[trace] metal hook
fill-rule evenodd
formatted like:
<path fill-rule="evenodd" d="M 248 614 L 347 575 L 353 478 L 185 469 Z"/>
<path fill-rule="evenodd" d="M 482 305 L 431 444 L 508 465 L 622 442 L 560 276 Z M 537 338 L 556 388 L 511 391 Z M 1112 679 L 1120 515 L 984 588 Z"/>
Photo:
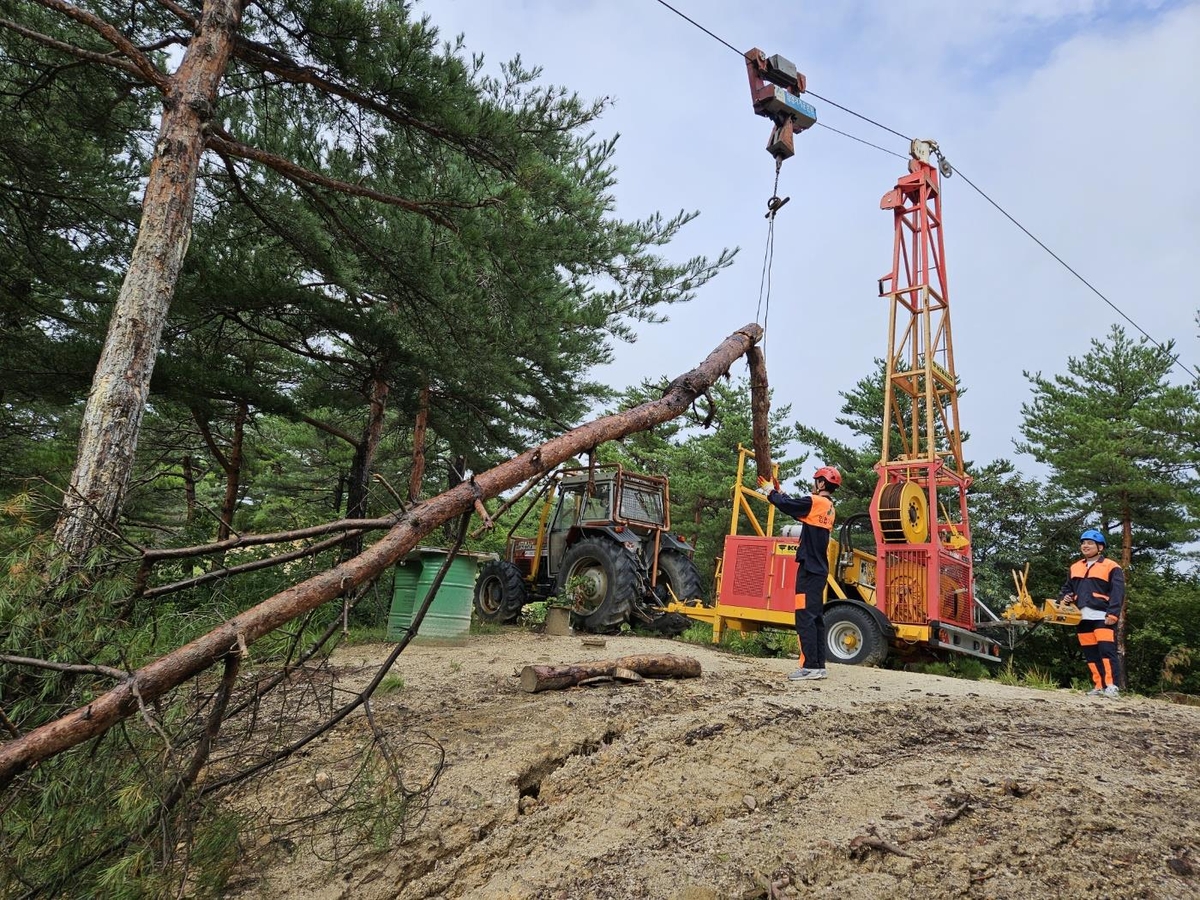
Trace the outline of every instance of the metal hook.
<path fill-rule="evenodd" d="M 772 196 L 767 202 L 768 212 L 763 218 L 773 218 L 777 211 L 789 202 L 790 197 L 779 198 L 778 196 Z"/>

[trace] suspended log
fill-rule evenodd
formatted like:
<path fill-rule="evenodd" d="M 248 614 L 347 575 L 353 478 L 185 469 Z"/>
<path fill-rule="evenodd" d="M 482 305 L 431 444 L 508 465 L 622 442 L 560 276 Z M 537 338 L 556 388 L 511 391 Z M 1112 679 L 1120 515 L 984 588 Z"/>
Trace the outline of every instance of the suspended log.
<path fill-rule="evenodd" d="M 769 437 L 769 423 L 770 401 L 767 373 L 764 356 L 759 347 L 753 346 L 747 352 L 747 360 L 750 371 L 752 424 L 752 435 L 757 475 L 770 481 L 774 479 Z"/>
<path fill-rule="evenodd" d="M 628 656 L 610 660 L 600 660 L 561 665 L 526 665 L 520 673 L 520 687 L 528 693 L 562 689 L 598 680 L 640 681 L 644 678 L 693 678 L 701 676 L 700 662 L 693 658 L 669 654 Z"/>
<path fill-rule="evenodd" d="M 753 322 L 728 337 L 696 368 L 673 380 L 662 397 L 618 414 L 602 417 L 546 442 L 405 511 L 387 533 L 359 555 L 268 598 L 189 643 L 131 673 L 125 681 L 81 707 L 45 725 L 0 744 L 0 790 L 29 767 L 91 739 L 223 659 L 232 647 L 248 646 L 279 627 L 373 579 L 412 550 L 427 535 L 451 519 L 473 509 L 476 500 L 487 500 L 606 441 L 616 440 L 678 417 L 762 337 L 762 328 Z"/>

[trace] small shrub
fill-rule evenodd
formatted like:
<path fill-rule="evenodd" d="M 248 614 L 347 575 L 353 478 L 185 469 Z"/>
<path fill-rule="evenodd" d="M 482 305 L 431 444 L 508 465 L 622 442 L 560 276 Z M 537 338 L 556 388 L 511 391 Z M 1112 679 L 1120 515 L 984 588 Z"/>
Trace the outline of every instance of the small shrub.
<path fill-rule="evenodd" d="M 543 625 L 545 622 L 548 608 L 551 604 L 544 601 L 540 601 L 528 604 L 523 609 L 518 623 L 527 627 L 535 627 Z"/>

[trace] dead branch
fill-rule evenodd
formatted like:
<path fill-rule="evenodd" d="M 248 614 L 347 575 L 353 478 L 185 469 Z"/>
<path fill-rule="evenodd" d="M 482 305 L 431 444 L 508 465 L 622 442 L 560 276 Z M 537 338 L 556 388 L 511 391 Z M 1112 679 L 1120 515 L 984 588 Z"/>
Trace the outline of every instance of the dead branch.
<path fill-rule="evenodd" d="M 912 855 L 894 844 L 878 836 L 874 826 L 867 828 L 868 834 L 856 836 L 849 842 L 850 859 L 861 860 L 865 858 L 870 850 L 874 850 L 885 853 L 889 853 L 904 857 L 912 858 Z"/>
<path fill-rule="evenodd" d="M 339 545 L 361 534 L 361 530 L 354 529 L 309 546 L 294 551 L 209 572 L 182 581 L 147 589 L 142 596 L 148 599 L 179 591 L 238 574 L 269 568 L 319 553 Z"/>
<path fill-rule="evenodd" d="M 510 509 L 535 486 L 543 481 L 546 476 L 538 475 L 530 480 L 514 495 L 503 503 L 497 511 L 492 517 L 493 521 L 498 519 L 502 516 Z M 480 536 L 484 531 L 489 530 L 486 525 L 482 525 L 470 533 L 470 537 L 474 539 Z"/>
<path fill-rule="evenodd" d="M 203 768 L 219 733 L 231 695 L 235 686 L 241 660 L 241 654 L 235 650 L 231 650 L 225 657 L 223 677 L 203 732 L 196 746 L 190 763 L 186 771 L 180 775 L 163 803 L 163 814 L 172 809 L 185 793 L 195 782 Z"/>
<path fill-rule="evenodd" d="M 102 665 L 88 664 L 69 664 L 34 658 L 30 658 L 5 654 L 0 654 L 0 664 L 24 666 L 74 674 L 88 674 L 99 675 L 123 680 L 130 676 L 130 672 Z"/>
<path fill-rule="evenodd" d="M 0 27 L 11 31 L 44 46 L 74 57 L 80 60 L 118 69 L 140 79 L 143 75 L 142 71 L 133 63 L 128 60 L 109 54 L 86 50 L 73 44 L 55 39 L 44 34 L 22 26 L 11 20 L 0 17 Z"/>
<path fill-rule="evenodd" d="M 471 208 L 489 205 L 496 202 L 492 197 L 473 203 L 453 204 L 445 201 L 429 200 L 415 201 L 323 175 L 298 165 L 290 160 L 234 140 L 231 135 L 223 135 L 215 127 L 207 139 L 207 146 L 223 154 L 255 162 L 273 170 L 294 183 L 306 183 L 329 189 L 345 195 L 363 197 L 381 203 L 397 207 L 422 216 L 440 226 L 456 232 L 455 224 L 440 211 L 446 207 Z"/>
<path fill-rule="evenodd" d="M 61 0 L 36 0 L 43 6 L 61 13 L 99 34 L 130 61 L 131 68 L 126 70 L 136 73 L 165 94 L 168 88 L 168 77 L 157 68 L 151 59 L 131 42 L 117 29 L 100 17 Z M 73 55 L 79 55 L 85 52 L 71 45 L 65 50 Z"/>
<path fill-rule="evenodd" d="M 296 541 L 333 532 L 351 530 L 378 530 L 394 526 L 399 519 L 396 513 L 384 517 L 373 519 L 346 519 L 288 531 L 256 535 L 248 534 L 209 544 L 177 548 L 146 549 L 142 551 L 142 558 L 152 562 L 168 559 L 176 559 L 222 553 L 235 548 Z"/>
<path fill-rule="evenodd" d="M 215 781 L 205 786 L 201 793 L 207 793 L 240 781 L 289 756 L 329 730 L 360 706 L 367 703 L 402 652 L 415 636 L 465 538 L 467 526 L 470 520 L 469 513 L 463 513 L 456 541 L 450 549 L 445 560 L 432 581 L 420 608 L 415 611 L 410 625 L 397 645 L 381 665 L 371 682 L 352 700 L 323 722 L 298 739 L 246 769 Z"/>
<path fill-rule="evenodd" d="M 290 621 L 377 576 L 409 552 L 426 535 L 454 517 L 472 509 L 477 495 L 488 499 L 601 443 L 624 437 L 677 417 L 761 338 L 762 328 L 753 322 L 726 338 L 698 367 L 677 378 L 663 397 L 621 413 L 598 418 L 482 473 L 436 497 L 410 508 L 380 540 L 357 556 L 265 600 L 186 645 L 144 666 L 115 688 L 66 715 L 0 746 L 0 789 L 29 767 L 101 734 L 136 711 L 138 694 L 147 701 L 155 700 L 222 659 L 240 632 L 248 645 Z"/>
<path fill-rule="evenodd" d="M 399 510 L 403 511 L 408 501 L 401 497 L 395 489 L 381 473 L 374 473 L 372 479 L 377 483 L 382 485 L 397 502 Z"/>

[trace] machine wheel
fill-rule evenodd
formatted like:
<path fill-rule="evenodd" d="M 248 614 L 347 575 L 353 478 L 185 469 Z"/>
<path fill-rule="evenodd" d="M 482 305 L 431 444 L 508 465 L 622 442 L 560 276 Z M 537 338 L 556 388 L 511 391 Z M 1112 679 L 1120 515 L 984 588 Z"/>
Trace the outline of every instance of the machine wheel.
<path fill-rule="evenodd" d="M 591 538 L 578 542 L 565 553 L 556 584 L 557 594 L 572 603 L 572 622 L 577 627 L 596 632 L 613 631 L 628 620 L 631 602 L 638 585 L 636 563 L 634 556 L 614 542 L 603 538 Z"/>
<path fill-rule="evenodd" d="M 658 569 L 656 581 L 656 588 L 660 601 L 665 605 L 675 599 L 682 601 L 701 599 L 703 594 L 700 575 L 693 561 L 681 552 L 671 550 L 659 552 Z"/>
<path fill-rule="evenodd" d="M 828 660 L 851 665 L 877 665 L 886 660 L 888 645 L 879 626 L 868 612 L 851 604 L 840 604 L 824 612 Z"/>
<path fill-rule="evenodd" d="M 516 621 L 529 596 L 524 579 L 517 567 L 507 561 L 491 560 L 483 565 L 477 578 L 474 591 L 474 606 L 476 614 L 480 621 L 490 623 L 507 623 Z"/>

